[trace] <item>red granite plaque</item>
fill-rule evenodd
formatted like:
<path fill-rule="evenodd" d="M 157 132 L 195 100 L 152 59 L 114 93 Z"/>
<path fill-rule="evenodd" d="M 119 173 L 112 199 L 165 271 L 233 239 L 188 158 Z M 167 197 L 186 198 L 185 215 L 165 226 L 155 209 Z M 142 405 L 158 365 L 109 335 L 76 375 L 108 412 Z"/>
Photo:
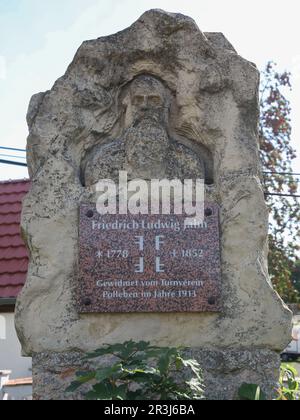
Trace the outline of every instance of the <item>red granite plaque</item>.
<path fill-rule="evenodd" d="M 219 222 L 219 211 L 217 205 L 206 205 L 205 221 L 197 226 L 186 226 L 186 216 L 170 215 L 128 216 L 112 215 L 101 216 L 97 212 L 95 206 L 83 204 L 80 209 L 79 274 L 77 296 L 79 313 L 178 312 L 219 312 L 221 307 L 221 276 Z"/>

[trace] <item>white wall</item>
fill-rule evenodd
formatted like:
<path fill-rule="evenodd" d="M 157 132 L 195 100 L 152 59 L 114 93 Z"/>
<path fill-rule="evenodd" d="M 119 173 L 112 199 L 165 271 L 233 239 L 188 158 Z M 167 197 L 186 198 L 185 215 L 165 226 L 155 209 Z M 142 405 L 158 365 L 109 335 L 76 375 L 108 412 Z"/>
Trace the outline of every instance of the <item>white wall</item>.
<path fill-rule="evenodd" d="M 32 376 L 31 365 L 31 358 L 25 358 L 21 357 L 21 347 L 16 334 L 14 323 L 14 313 L 0 313 L 0 370 L 11 370 L 12 372 L 10 379 L 24 378 Z"/>

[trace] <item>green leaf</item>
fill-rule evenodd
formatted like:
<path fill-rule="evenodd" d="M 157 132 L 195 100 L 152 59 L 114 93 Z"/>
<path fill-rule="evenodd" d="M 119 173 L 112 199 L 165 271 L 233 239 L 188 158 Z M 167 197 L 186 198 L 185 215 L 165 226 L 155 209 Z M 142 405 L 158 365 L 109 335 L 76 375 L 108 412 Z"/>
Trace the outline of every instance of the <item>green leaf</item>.
<path fill-rule="evenodd" d="M 126 359 L 132 355 L 133 353 L 137 351 L 137 344 L 132 341 L 128 341 L 127 343 L 126 341 L 122 347 L 118 349 L 118 346 L 116 346 L 115 350 L 118 354 L 121 359 Z"/>
<path fill-rule="evenodd" d="M 93 352 L 87 353 L 85 357 L 84 356 L 84 360 L 95 359 L 93 358 L 98 358 L 105 355 L 111 355 L 112 353 L 110 347 L 109 347 L 106 346 L 101 349 L 96 350 Z"/>
<path fill-rule="evenodd" d="M 158 358 L 165 350 L 166 349 L 154 348 L 150 348 L 144 351 L 144 355 L 145 359 L 149 360 Z"/>
<path fill-rule="evenodd" d="M 169 348 L 171 349 L 165 349 L 163 353 L 158 362 L 158 368 L 161 374 L 164 375 L 168 372 L 169 369 L 173 359 L 178 357 L 178 350 L 173 348 Z"/>
<path fill-rule="evenodd" d="M 71 383 L 71 384 L 66 390 L 67 393 L 71 393 L 75 392 L 78 389 L 83 385 L 82 383 L 78 381 L 75 381 Z"/>
<path fill-rule="evenodd" d="M 190 359 L 185 359 L 181 358 L 181 362 L 183 365 L 184 366 L 190 368 L 199 380 L 201 380 L 202 370 L 200 365 L 196 360 Z"/>
<path fill-rule="evenodd" d="M 143 400 L 151 399 L 149 394 L 144 392 L 145 391 L 141 389 L 139 390 L 133 391 L 129 391 L 127 394 L 127 399 L 132 401 L 134 400 L 138 400 L 142 401 Z"/>
<path fill-rule="evenodd" d="M 192 391 L 198 394 L 203 394 L 204 390 L 202 386 L 202 383 L 196 378 L 192 378 L 191 380 L 186 382 L 186 383 L 191 390 Z"/>
<path fill-rule="evenodd" d="M 110 367 L 101 368 L 97 370 L 95 376 L 96 380 L 100 382 L 106 379 L 111 378 L 115 379 L 116 378 L 120 377 L 123 371 L 122 368 L 122 364 L 118 363 Z"/>
<path fill-rule="evenodd" d="M 150 344 L 149 342 L 141 341 L 137 343 L 136 342 L 135 346 L 137 350 L 138 351 L 143 352 L 147 350 L 149 347 L 150 349 Z"/>
<path fill-rule="evenodd" d="M 178 356 L 175 361 L 176 370 L 178 370 L 182 369 L 183 365 L 184 367 L 183 360 L 182 358 Z"/>
<path fill-rule="evenodd" d="M 257 390 L 255 396 L 255 401 L 260 401 L 261 399 L 261 391 L 260 387 L 257 387 Z"/>
<path fill-rule="evenodd" d="M 86 383 L 94 379 L 95 379 L 96 373 L 93 371 L 84 371 L 82 372 L 78 372 L 76 373 L 77 381 L 81 383 L 82 384 Z"/>
<path fill-rule="evenodd" d="M 114 392 L 115 398 L 115 399 L 120 400 L 126 400 L 127 398 L 127 385 L 125 384 L 117 387 L 115 393 Z"/>
<path fill-rule="evenodd" d="M 124 360 L 126 360 L 134 354 L 138 353 L 143 352 L 149 347 L 150 343 L 142 341 L 136 343 L 131 340 L 126 342 L 120 347 L 117 344 L 114 348 L 114 353 L 117 352 L 118 356 Z"/>
<path fill-rule="evenodd" d="M 159 372 L 157 369 L 149 367 L 150 368 L 145 367 L 144 369 L 136 368 L 138 369 L 123 369 L 123 372 L 129 375 L 134 375 L 141 374 L 148 375 L 159 374 Z"/>
<path fill-rule="evenodd" d="M 282 365 L 282 369 L 288 373 L 292 374 L 293 378 L 296 378 L 298 376 L 298 372 L 294 367 L 289 364 L 287 364 L 283 363 Z"/>
<path fill-rule="evenodd" d="M 86 399 L 91 400 L 112 400 L 113 398 L 115 389 L 114 388 L 109 382 L 104 382 L 94 385 L 92 391 L 88 392 L 86 396 Z"/>
<path fill-rule="evenodd" d="M 247 384 L 245 383 L 240 387 L 239 392 L 239 398 L 243 400 L 254 401 L 264 401 L 266 400 L 266 396 L 258 385 L 254 384 Z"/>
<path fill-rule="evenodd" d="M 288 386 L 289 390 L 294 391 L 298 391 L 299 387 L 299 385 L 296 381 L 295 379 L 289 379 L 288 382 Z"/>
<path fill-rule="evenodd" d="M 88 400 L 101 400 L 103 399 L 99 397 L 99 394 L 94 391 L 90 391 L 86 394 L 85 399 Z"/>

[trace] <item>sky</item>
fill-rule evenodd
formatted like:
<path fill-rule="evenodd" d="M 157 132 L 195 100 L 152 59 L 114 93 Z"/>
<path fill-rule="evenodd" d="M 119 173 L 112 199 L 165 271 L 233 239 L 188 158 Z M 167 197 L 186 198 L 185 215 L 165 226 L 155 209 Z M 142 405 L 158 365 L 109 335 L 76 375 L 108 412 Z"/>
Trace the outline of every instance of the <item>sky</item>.
<path fill-rule="evenodd" d="M 292 72 L 293 91 L 288 94 L 292 108 L 293 144 L 299 156 L 294 165 L 294 170 L 300 173 L 300 27 L 299 23 L 300 9 L 300 0 L 254 0 L 246 2 L 239 0 L 69 0 L 0 0 L 0 121 L 1 125 L 0 146 L 26 148 L 27 127 L 25 118 L 30 97 L 36 93 L 50 89 L 57 78 L 64 74 L 76 51 L 83 41 L 114 33 L 129 26 L 145 11 L 152 8 L 159 8 L 172 12 L 179 12 L 189 15 L 195 20 L 202 31 L 223 32 L 241 55 L 256 64 L 262 70 L 268 61 L 272 60 L 276 62 L 280 70 L 287 70 Z M 24 178 L 28 176 L 26 169 L 0 164 L 0 180 Z"/>

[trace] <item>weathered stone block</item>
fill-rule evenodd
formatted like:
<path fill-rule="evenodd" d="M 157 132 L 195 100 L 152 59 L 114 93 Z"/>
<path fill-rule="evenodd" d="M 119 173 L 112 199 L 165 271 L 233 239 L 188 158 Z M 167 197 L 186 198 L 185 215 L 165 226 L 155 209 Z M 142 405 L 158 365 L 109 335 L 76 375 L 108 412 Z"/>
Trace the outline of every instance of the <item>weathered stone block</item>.
<path fill-rule="evenodd" d="M 208 395 L 230 397 L 234 396 L 235 370 L 230 368 L 231 353 L 244 381 L 261 380 L 267 387 L 277 379 L 273 369 L 277 363 L 277 354 L 290 342 L 291 314 L 271 286 L 267 268 L 267 251 L 268 215 L 261 183 L 257 125 L 259 112 L 258 101 L 259 72 L 255 66 L 238 55 L 221 33 L 203 34 L 193 20 L 183 15 L 150 10 L 129 28 L 115 35 L 83 43 L 64 76 L 57 81 L 51 90 L 34 96 L 29 107 L 28 161 L 32 187 L 23 204 L 22 231 L 30 252 L 30 264 L 27 282 L 17 302 L 16 323 L 24 354 L 50 354 L 67 353 L 76 349 L 85 352 L 99 347 L 104 343 L 146 340 L 161 346 L 182 345 L 197 349 L 210 349 L 212 358 L 217 364 L 222 354 L 222 372 L 215 377 L 227 391 L 214 393 L 215 386 L 213 370 L 207 367 L 209 380 Z M 152 177 L 204 177 L 206 181 L 206 199 L 220 206 L 222 273 L 222 293 L 223 309 L 221 314 L 173 313 L 167 314 L 151 313 L 79 315 L 76 306 L 76 287 L 78 268 L 78 225 L 80 204 L 95 201 L 94 184 L 101 177 L 115 178 L 119 169 L 127 170 L 132 178 L 138 176 L 148 180 Z M 47 383 L 47 368 L 36 358 L 37 377 L 36 392 L 41 399 L 57 395 Z M 251 372 L 240 359 L 245 356 L 254 367 Z M 208 360 L 200 350 L 199 357 L 207 366 Z M 264 362 L 270 354 L 270 366 Z"/>

